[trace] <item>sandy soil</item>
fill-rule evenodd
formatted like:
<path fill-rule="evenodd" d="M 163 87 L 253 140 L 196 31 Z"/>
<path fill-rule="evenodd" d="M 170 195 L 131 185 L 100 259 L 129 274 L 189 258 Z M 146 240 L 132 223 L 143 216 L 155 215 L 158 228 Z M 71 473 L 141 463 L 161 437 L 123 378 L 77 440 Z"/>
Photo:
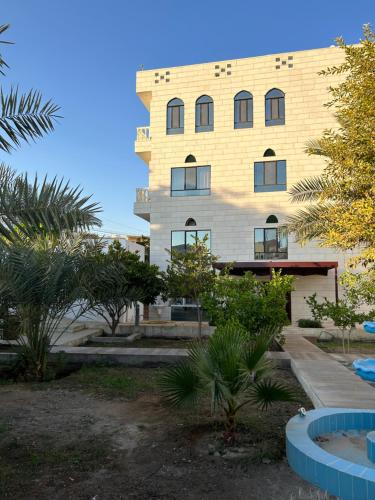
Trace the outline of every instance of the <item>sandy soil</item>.
<path fill-rule="evenodd" d="M 49 500 L 66 499 L 118 500 L 123 499 L 208 499 L 287 500 L 324 498 L 291 471 L 282 455 L 284 424 L 296 410 L 298 404 L 282 403 L 262 416 L 257 412 L 246 415 L 253 424 L 241 428 L 238 446 L 222 457 L 218 443 L 221 423 L 212 431 L 212 421 L 206 414 L 199 418 L 174 412 L 162 405 L 156 391 L 147 391 L 130 400 L 119 398 L 115 400 L 91 394 L 81 387 L 66 384 L 48 384 L 41 389 L 20 384 L 0 386 L 0 498 Z M 290 373 L 282 376 L 293 381 Z"/>

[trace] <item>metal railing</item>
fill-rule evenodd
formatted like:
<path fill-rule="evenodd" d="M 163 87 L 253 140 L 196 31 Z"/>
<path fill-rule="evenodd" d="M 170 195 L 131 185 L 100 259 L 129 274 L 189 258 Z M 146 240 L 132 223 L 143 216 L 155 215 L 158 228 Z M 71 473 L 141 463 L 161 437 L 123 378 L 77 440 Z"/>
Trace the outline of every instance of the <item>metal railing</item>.
<path fill-rule="evenodd" d="M 149 126 L 145 126 L 143 127 L 137 127 L 137 136 L 136 140 L 139 141 L 143 142 L 146 141 L 151 141 L 151 137 L 150 128 Z"/>
<path fill-rule="evenodd" d="M 136 202 L 149 202 L 150 200 L 149 192 L 149 188 L 136 188 Z"/>

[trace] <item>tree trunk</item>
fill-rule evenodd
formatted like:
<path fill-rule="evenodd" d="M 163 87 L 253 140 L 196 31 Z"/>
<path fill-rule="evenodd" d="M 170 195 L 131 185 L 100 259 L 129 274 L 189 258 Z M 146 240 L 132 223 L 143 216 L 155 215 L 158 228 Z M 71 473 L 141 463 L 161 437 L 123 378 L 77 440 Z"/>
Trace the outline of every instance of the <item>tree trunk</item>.
<path fill-rule="evenodd" d="M 138 302 L 136 303 L 135 304 L 135 326 L 138 327 L 140 322 L 140 307 Z"/>
<path fill-rule="evenodd" d="M 198 333 L 200 340 L 202 337 L 202 315 L 200 302 L 199 297 L 196 301 L 197 303 L 197 307 L 198 325 Z"/>
<path fill-rule="evenodd" d="M 112 317 L 111 328 L 111 335 L 114 336 L 116 335 L 116 330 L 119 323 L 119 320 L 117 319 L 113 319 Z"/>
<path fill-rule="evenodd" d="M 235 413 L 231 411 L 226 411 L 226 419 L 224 436 L 223 436 L 225 441 L 227 445 L 233 445 L 235 441 L 235 432 L 236 426 L 235 417 Z"/>
<path fill-rule="evenodd" d="M 343 350 L 343 354 L 345 354 L 345 330 L 341 330 L 342 338 L 342 344 Z"/>

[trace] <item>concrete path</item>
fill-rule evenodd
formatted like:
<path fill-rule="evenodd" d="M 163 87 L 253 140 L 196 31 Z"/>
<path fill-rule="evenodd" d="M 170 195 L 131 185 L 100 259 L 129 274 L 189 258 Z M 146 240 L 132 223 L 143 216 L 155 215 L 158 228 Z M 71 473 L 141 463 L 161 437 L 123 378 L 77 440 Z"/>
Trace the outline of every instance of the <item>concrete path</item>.
<path fill-rule="evenodd" d="M 283 349 L 291 357 L 291 369 L 310 398 L 315 408 L 324 407 L 335 407 L 352 408 L 375 409 L 375 389 L 344 366 L 331 355 L 324 352 L 306 339 L 300 334 L 286 333 L 286 339 Z"/>

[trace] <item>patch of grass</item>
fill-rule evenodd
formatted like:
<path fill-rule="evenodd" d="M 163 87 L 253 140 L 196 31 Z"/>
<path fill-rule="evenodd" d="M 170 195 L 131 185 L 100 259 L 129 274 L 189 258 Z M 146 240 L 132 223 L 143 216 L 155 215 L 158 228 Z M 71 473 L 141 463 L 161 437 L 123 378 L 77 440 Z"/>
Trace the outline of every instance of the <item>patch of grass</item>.
<path fill-rule="evenodd" d="M 66 476 L 85 475 L 103 467 L 108 461 L 112 460 L 109 442 L 104 436 L 97 436 L 93 438 L 76 441 L 61 447 L 54 447 L 41 436 L 29 443 L 19 439 L 10 439 L 0 447 L 0 498 L 18 498 L 18 493 L 24 492 L 25 487 L 29 486 L 41 477 L 48 475 L 56 479 L 66 479 Z"/>
<path fill-rule="evenodd" d="M 353 353 L 365 354 L 370 353 L 375 353 L 375 341 L 364 341 L 352 340 L 350 343 L 350 352 Z M 321 349 L 326 352 L 331 353 L 342 353 L 342 339 L 335 339 L 331 341 L 316 341 L 316 345 Z"/>
<path fill-rule="evenodd" d="M 74 390 L 78 389 L 96 395 L 111 398 L 116 398 L 135 399 L 145 393 L 155 393 L 158 387 L 157 383 L 160 371 L 160 368 L 135 368 L 116 366 L 84 365 L 81 369 L 62 379 L 48 383 L 49 387 L 56 386 L 66 389 L 70 389 Z"/>

